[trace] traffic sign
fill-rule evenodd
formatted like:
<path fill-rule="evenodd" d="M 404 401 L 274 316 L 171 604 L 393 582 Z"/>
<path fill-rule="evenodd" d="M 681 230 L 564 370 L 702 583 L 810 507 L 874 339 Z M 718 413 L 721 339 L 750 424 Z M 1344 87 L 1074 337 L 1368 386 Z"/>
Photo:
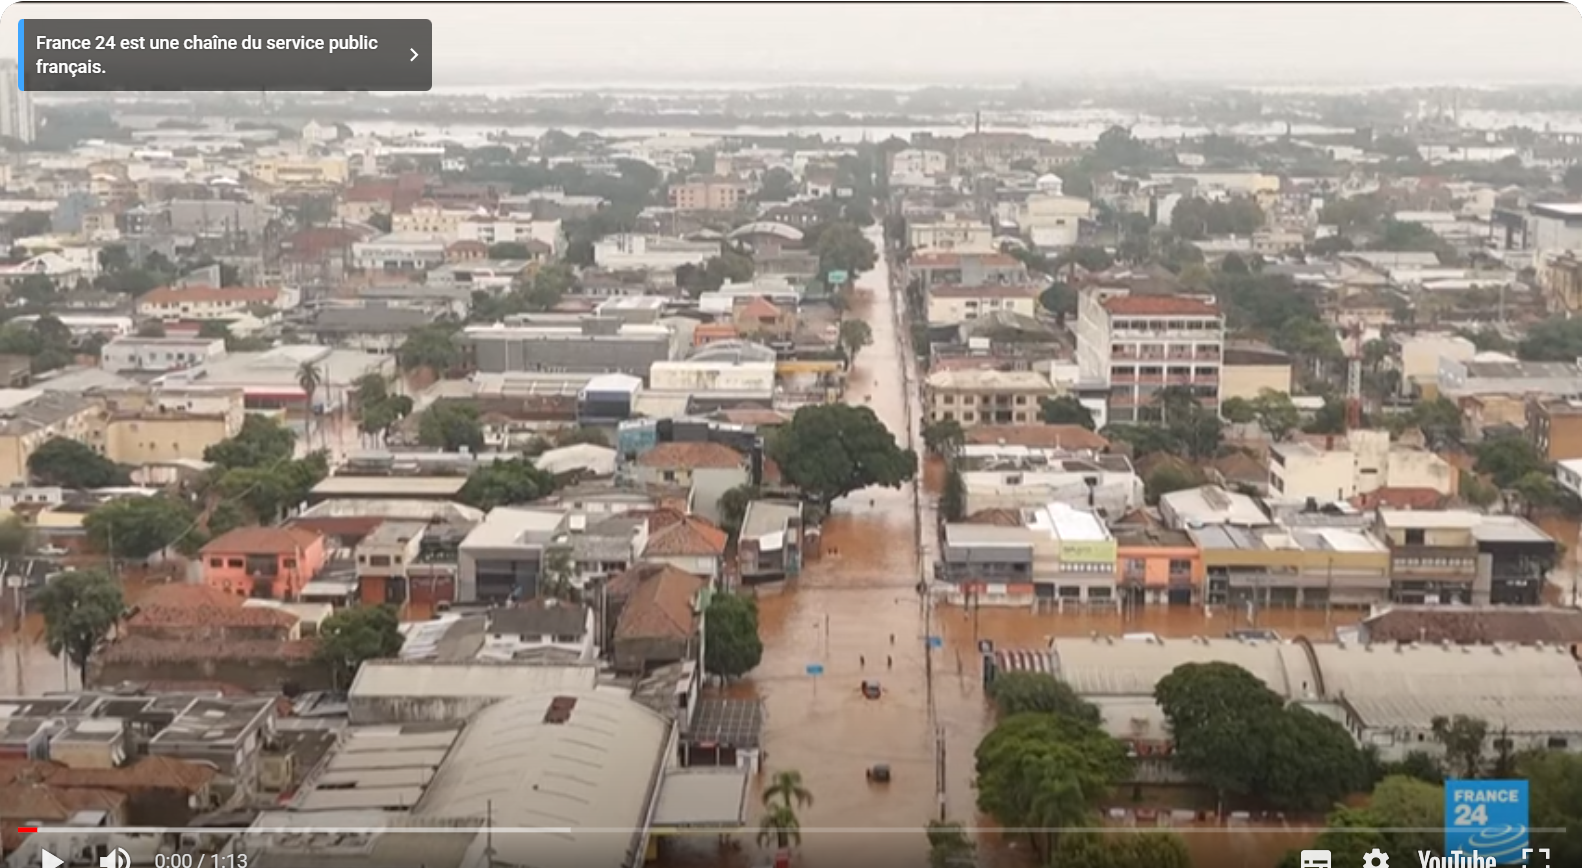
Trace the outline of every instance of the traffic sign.
<path fill-rule="evenodd" d="M 1445 855 L 1458 851 L 1470 856 L 1475 851 L 1479 857 L 1493 857 L 1499 865 L 1524 864 L 1527 860 L 1523 850 L 1529 846 L 1529 786 L 1526 780 L 1448 780 L 1445 785 Z"/>
<path fill-rule="evenodd" d="M 850 276 L 846 270 L 831 270 L 827 275 L 827 283 L 832 286 L 837 286 L 844 285 Z"/>
<path fill-rule="evenodd" d="M 941 648 L 943 645 L 943 641 L 941 636 L 932 635 L 927 637 L 927 641 L 930 648 Z"/>
<path fill-rule="evenodd" d="M 824 672 L 824 668 L 822 664 L 808 664 L 806 667 L 806 674 L 810 676 L 821 676 Z"/>

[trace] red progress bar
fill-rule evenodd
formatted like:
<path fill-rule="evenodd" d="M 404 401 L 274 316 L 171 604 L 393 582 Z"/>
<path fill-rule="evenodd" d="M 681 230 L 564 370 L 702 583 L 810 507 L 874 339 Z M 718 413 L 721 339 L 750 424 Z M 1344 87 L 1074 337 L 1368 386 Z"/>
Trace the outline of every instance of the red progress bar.
<path fill-rule="evenodd" d="M 17 831 L 20 833 L 36 833 L 39 829 L 36 827 L 19 827 Z"/>

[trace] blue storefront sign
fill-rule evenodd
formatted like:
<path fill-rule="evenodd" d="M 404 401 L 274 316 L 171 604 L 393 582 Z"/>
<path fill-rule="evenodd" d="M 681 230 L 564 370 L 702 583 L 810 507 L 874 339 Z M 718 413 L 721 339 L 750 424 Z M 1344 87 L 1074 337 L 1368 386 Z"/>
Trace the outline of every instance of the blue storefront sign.
<path fill-rule="evenodd" d="M 1459 850 L 1467 856 L 1494 857 L 1501 866 L 1525 864 L 1524 850 L 1529 847 L 1529 821 L 1528 782 L 1524 780 L 1450 780 L 1445 783 L 1445 857 Z"/>

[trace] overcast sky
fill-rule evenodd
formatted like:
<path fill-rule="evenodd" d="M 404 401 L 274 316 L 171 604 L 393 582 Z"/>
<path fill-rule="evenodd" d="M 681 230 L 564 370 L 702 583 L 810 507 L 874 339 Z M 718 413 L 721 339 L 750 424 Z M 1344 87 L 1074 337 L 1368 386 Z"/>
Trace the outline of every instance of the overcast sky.
<path fill-rule="evenodd" d="M 1547 3 L 1114 3 L 1089 5 L 956 3 L 524 3 L 512 6 L 442 2 L 370 4 L 72 4 L 21 2 L 7 8 L 0 27 L 14 28 L 16 17 L 116 18 L 427 17 L 435 21 L 436 85 L 485 84 L 495 85 L 721 82 L 831 82 L 901 84 L 1060 82 L 1113 79 L 1212 80 L 1238 84 L 1336 83 L 1375 84 L 1582 82 L 1582 10 L 1558 0 Z"/>

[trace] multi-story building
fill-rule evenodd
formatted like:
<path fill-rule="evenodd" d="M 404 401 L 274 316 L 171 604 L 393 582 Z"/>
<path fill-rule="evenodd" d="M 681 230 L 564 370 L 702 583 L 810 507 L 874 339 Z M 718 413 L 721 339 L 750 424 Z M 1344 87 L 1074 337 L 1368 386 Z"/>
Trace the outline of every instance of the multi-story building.
<path fill-rule="evenodd" d="M 906 267 L 908 280 L 926 290 L 937 285 L 956 285 L 969 286 L 1022 284 L 1031 282 L 1029 273 L 1023 264 L 1008 254 L 995 252 L 932 252 L 917 252 L 907 260 Z"/>
<path fill-rule="evenodd" d="M 1527 244 L 1533 255 L 1532 266 L 1536 269 L 1543 269 L 1548 261 L 1555 256 L 1567 252 L 1582 251 L 1582 202 L 1565 203 L 1542 203 L 1530 205 L 1528 209 L 1526 232 Z"/>
<path fill-rule="evenodd" d="M 893 184 L 908 185 L 917 185 L 932 181 L 936 177 L 947 173 L 949 169 L 949 156 L 943 152 L 917 148 L 909 148 L 891 154 L 889 162 L 889 176 Z"/>
<path fill-rule="evenodd" d="M 402 272 L 407 271 L 422 271 L 445 263 L 447 242 L 443 236 L 433 234 L 392 232 L 383 236 L 355 244 L 351 247 L 355 267 L 366 270 Z"/>
<path fill-rule="evenodd" d="M 1377 533 L 1388 544 L 1391 561 L 1391 600 L 1409 604 L 1540 605 L 1546 574 L 1555 566 L 1558 549 L 1553 539 L 1520 517 L 1487 515 L 1463 510 L 1431 511 L 1378 510 Z"/>
<path fill-rule="evenodd" d="M 502 508 L 490 512 L 484 522 L 472 529 L 458 547 L 459 561 L 456 594 L 457 602 L 502 602 L 514 599 L 531 599 L 539 596 L 539 584 L 544 571 L 547 551 L 558 545 L 570 546 L 568 512 L 555 509 Z"/>
<path fill-rule="evenodd" d="M 473 344 L 476 370 L 482 373 L 529 372 L 572 373 L 622 373 L 647 379 L 652 363 L 671 359 L 674 339 L 670 330 L 664 325 L 624 323 L 616 319 L 584 318 L 579 323 L 509 326 L 502 324 L 472 326 L 465 329 L 465 336 Z"/>
<path fill-rule="evenodd" d="M 118 463 L 135 467 L 201 460 L 207 448 L 234 436 L 241 430 L 245 415 L 243 391 L 239 390 L 129 389 L 94 394 L 104 405 L 102 450 L 105 456 Z"/>
<path fill-rule="evenodd" d="M 172 337 L 132 337 L 117 337 L 102 347 L 100 357 L 100 368 L 113 372 L 130 371 L 168 371 L 219 358 L 226 354 L 224 339 Z"/>
<path fill-rule="evenodd" d="M 959 324 L 989 313 L 1002 310 L 1032 318 L 1037 314 L 1038 301 L 1044 287 L 1031 283 L 1017 284 L 957 285 L 939 284 L 927 290 L 927 320 L 930 327 Z"/>
<path fill-rule="evenodd" d="M 19 86 L 17 61 L 8 60 L 0 64 L 0 136 L 13 138 L 24 143 L 31 143 L 36 135 L 37 125 L 30 93 Z"/>
<path fill-rule="evenodd" d="M 1020 511 L 1018 526 L 956 523 L 946 524 L 943 558 L 938 567 L 941 576 L 956 588 L 956 593 L 987 605 L 1031 605 L 1037 609 L 1058 610 L 1089 607 L 1103 609 L 1117 607 L 1116 582 L 1116 542 L 1100 519 L 1092 513 L 1066 504 L 1055 503 Z"/>
<path fill-rule="evenodd" d="M 28 459 L 38 447 L 56 437 L 78 440 L 99 448 L 98 425 L 100 410 L 98 403 L 81 394 L 23 389 L 0 389 L 0 485 L 25 484 L 28 480 Z"/>
<path fill-rule="evenodd" d="M 751 193 L 751 185 L 740 179 L 725 177 L 710 177 L 696 176 L 684 183 L 672 185 L 668 188 L 669 204 L 680 211 L 732 211 L 745 202 Z"/>
<path fill-rule="evenodd" d="M 349 162 L 343 157 L 282 156 L 255 159 L 251 166 L 251 174 L 266 184 L 279 187 L 305 186 L 310 187 L 338 187 L 345 184 L 349 175 Z"/>
<path fill-rule="evenodd" d="M 1270 446 L 1268 464 L 1268 486 L 1272 496 L 1288 500 L 1314 499 L 1322 503 L 1341 500 L 1387 488 L 1430 489 L 1444 495 L 1454 494 L 1458 487 L 1458 470 L 1430 450 L 1390 443 L 1389 431 L 1382 430 L 1354 430 L 1342 437 L 1328 436 L 1321 447 L 1305 440 L 1276 443 Z"/>
<path fill-rule="evenodd" d="M 1539 284 L 1545 294 L 1550 312 L 1568 314 L 1582 311 L 1582 256 L 1580 251 L 1560 254 L 1549 257 L 1538 269 Z"/>
<path fill-rule="evenodd" d="M 543 220 L 517 219 L 510 217 L 474 216 L 458 223 L 454 236 L 457 240 L 480 242 L 487 245 L 506 243 L 524 244 L 531 242 L 548 246 L 550 255 L 557 255 L 565 249 L 566 239 L 561 220 Z"/>
<path fill-rule="evenodd" d="M 326 563 L 325 539 L 319 532 L 300 527 L 239 527 L 213 539 L 201 549 L 204 583 L 214 589 L 237 596 L 290 601 L 297 600 L 303 587 L 317 576 Z"/>
<path fill-rule="evenodd" d="M 261 308 L 279 311 L 295 307 L 299 298 L 297 290 L 280 287 L 251 287 L 169 286 L 153 290 L 137 298 L 135 311 L 139 317 L 162 320 L 203 320 L 234 319 L 249 313 L 250 309 Z"/>
<path fill-rule="evenodd" d="M 927 380 L 928 420 L 933 421 L 955 421 L 968 426 L 978 424 L 1013 424 L 1035 422 L 1039 419 L 1040 404 L 1043 399 L 1057 397 L 1061 391 L 1045 374 L 1032 371 L 1005 371 L 974 369 L 939 370 L 929 375 Z"/>
<path fill-rule="evenodd" d="M 1145 487 L 1127 456 L 1089 449 L 1042 448 L 992 443 L 968 443 L 958 448 L 956 459 L 965 494 L 965 513 L 971 515 L 987 510 L 1016 510 L 1053 503 L 1064 503 L 1115 519 L 1144 506 Z"/>
<path fill-rule="evenodd" d="M 1564 398 L 1533 398 L 1526 402 L 1526 432 L 1533 445 L 1547 461 L 1556 462 L 1582 458 L 1582 399 L 1568 397 Z"/>
<path fill-rule="evenodd" d="M 966 217 L 941 217 L 931 220 L 918 219 L 907 223 L 908 246 L 917 251 L 947 251 L 994 252 L 993 231 L 989 224 L 983 221 Z"/>
<path fill-rule="evenodd" d="M 1155 397 L 1167 386 L 1186 387 L 1206 409 L 1217 409 L 1220 395 L 1220 376 L 1224 338 L 1224 320 L 1214 302 L 1192 297 L 1118 294 L 1101 289 L 1089 289 L 1080 295 L 1076 333 L 1079 375 L 1083 382 L 1103 382 L 1110 388 L 1107 418 L 1112 424 L 1159 420 L 1160 408 L 1155 405 Z"/>

